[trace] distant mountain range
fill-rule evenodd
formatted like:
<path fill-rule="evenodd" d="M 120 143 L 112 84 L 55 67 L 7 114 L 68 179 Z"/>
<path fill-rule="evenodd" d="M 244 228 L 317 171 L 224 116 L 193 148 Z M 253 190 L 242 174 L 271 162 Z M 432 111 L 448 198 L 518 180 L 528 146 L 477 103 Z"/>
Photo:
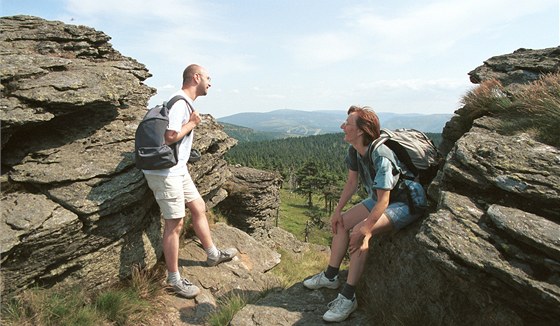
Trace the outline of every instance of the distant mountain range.
<path fill-rule="evenodd" d="M 240 113 L 216 119 L 224 125 L 229 124 L 226 129 L 234 128 L 238 126 L 249 128 L 256 131 L 270 133 L 270 138 L 282 138 L 278 135 L 285 135 L 282 137 L 299 136 L 306 136 L 341 132 L 340 126 L 347 116 L 346 111 L 336 110 L 306 111 L 284 109 L 264 113 L 256 112 L 250 112 Z M 412 128 L 431 133 L 441 133 L 446 122 L 450 120 L 453 114 L 401 114 L 385 112 L 377 112 L 382 127 L 390 129 L 405 128 Z"/>

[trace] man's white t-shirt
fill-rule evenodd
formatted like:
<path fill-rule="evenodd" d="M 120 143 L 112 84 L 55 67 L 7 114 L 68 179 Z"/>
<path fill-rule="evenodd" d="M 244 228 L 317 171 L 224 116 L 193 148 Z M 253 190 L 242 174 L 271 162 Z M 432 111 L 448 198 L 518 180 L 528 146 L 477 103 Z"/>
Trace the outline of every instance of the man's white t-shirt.
<path fill-rule="evenodd" d="M 180 142 L 178 149 L 178 164 L 168 169 L 156 170 L 142 170 L 146 174 L 169 176 L 181 176 L 188 173 L 187 163 L 189 158 L 194 136 L 194 129 L 190 134 L 184 137 Z M 178 99 L 169 111 L 169 124 L 166 130 L 172 130 L 177 132 L 181 132 L 182 125 L 188 122 L 190 117 L 190 111 L 186 102 Z M 183 96 L 193 108 L 192 101 L 181 89 L 170 97 L 171 98 L 177 95 Z"/>

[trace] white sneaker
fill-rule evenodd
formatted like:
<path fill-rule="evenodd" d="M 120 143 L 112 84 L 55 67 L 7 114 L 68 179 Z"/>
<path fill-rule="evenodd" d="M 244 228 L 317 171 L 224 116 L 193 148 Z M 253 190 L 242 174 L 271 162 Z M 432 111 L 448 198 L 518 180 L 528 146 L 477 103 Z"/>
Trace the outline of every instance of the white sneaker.
<path fill-rule="evenodd" d="M 339 287 L 340 283 L 337 275 L 332 281 L 326 277 L 325 278 L 324 272 L 320 272 L 322 273 L 317 274 L 310 278 L 304 281 L 303 284 L 306 288 L 314 290 L 319 289 L 324 287 L 332 289 L 336 289 Z"/>
<path fill-rule="evenodd" d="M 355 296 L 351 300 L 347 299 L 342 294 L 338 294 L 337 298 L 328 304 L 329 309 L 323 316 L 323 320 L 330 322 L 339 322 L 343 321 L 348 318 L 350 314 L 356 310 L 358 306 Z"/>
<path fill-rule="evenodd" d="M 219 254 L 217 258 L 212 258 L 208 257 L 206 262 L 208 266 L 212 267 L 217 265 L 223 262 L 226 262 L 231 260 L 238 254 L 238 250 L 235 248 L 228 248 L 224 250 L 219 250 Z"/>
<path fill-rule="evenodd" d="M 187 279 L 183 278 L 178 283 L 174 284 L 170 284 L 171 289 L 177 294 L 186 298 L 191 299 L 195 297 L 200 293 L 200 289 L 189 281 Z"/>

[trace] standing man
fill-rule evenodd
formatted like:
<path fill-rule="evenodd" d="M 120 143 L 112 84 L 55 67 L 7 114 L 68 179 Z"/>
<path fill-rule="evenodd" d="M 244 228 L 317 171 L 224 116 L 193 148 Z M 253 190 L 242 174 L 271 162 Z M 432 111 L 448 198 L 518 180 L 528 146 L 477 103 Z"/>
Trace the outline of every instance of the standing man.
<path fill-rule="evenodd" d="M 172 96 L 181 95 L 185 100 L 179 100 L 169 109 L 169 125 L 165 134 L 165 140 L 168 145 L 179 142 L 178 151 L 178 164 L 168 169 L 156 170 L 142 170 L 145 176 L 149 186 L 153 192 L 164 219 L 163 250 L 168 274 L 167 283 L 177 294 L 187 298 L 193 298 L 200 293 L 200 289 L 185 278 L 181 278 L 178 267 L 180 234 L 184 223 L 185 211 L 185 203 L 191 212 L 193 228 L 207 254 L 207 266 L 215 266 L 222 262 L 229 261 L 237 254 L 237 250 L 233 248 L 222 250 L 217 249 L 212 240 L 206 214 L 206 206 L 195 185 L 188 171 L 187 164 L 193 141 L 193 130 L 201 121 L 201 117 L 192 104 L 197 97 L 207 95 L 211 80 L 206 70 L 199 65 L 193 64 L 184 69 L 182 88 Z"/>

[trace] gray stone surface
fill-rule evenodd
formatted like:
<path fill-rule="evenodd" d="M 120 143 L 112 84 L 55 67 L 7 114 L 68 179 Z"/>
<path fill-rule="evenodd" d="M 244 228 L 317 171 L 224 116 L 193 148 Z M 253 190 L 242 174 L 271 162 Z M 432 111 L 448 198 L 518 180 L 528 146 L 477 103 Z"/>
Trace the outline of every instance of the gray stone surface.
<path fill-rule="evenodd" d="M 224 185 L 224 189 L 228 191 L 228 196 L 216 207 L 227 216 L 229 223 L 246 232 L 251 233 L 263 229 L 267 229 L 275 225 L 278 216 L 280 203 L 279 200 L 279 190 L 282 183 L 281 177 L 278 173 L 259 170 L 246 167 L 241 167 L 231 166 L 230 169 L 232 176 Z"/>
<path fill-rule="evenodd" d="M 143 83 L 151 75 L 143 65 L 113 49 L 107 35 L 88 27 L 70 25 L 29 16 L 0 18 L 0 64 L 2 96 L 0 102 L 2 125 L 2 211 L 1 228 L 2 300 L 30 286 L 79 283 L 92 288 L 109 284 L 129 275 L 133 264 L 151 267 L 161 258 L 161 241 L 162 223 L 155 203 L 141 172 L 134 167 L 133 153 L 135 128 L 146 112 L 147 101 L 156 91 Z M 230 174 L 223 156 L 237 142 L 225 134 L 219 124 L 209 115 L 203 115 L 203 121 L 195 131 L 195 146 L 202 154 L 202 160 L 188 166 L 208 206 L 212 207 L 228 195 L 222 186 Z"/>

